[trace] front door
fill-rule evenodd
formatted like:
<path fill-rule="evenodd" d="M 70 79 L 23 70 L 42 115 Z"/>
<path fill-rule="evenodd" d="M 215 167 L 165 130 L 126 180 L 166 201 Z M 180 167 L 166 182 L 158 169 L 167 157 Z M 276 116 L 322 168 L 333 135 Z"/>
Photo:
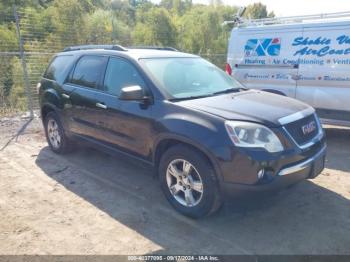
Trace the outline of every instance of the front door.
<path fill-rule="evenodd" d="M 150 154 L 152 130 L 152 124 L 151 115 L 152 105 L 147 106 L 137 101 L 123 101 L 119 100 L 120 90 L 125 87 L 137 85 L 143 88 L 146 94 L 147 87 L 144 80 L 135 66 L 125 59 L 112 56 L 109 60 L 105 75 L 103 87 L 105 94 L 102 101 L 106 106 L 104 120 L 105 127 L 104 132 L 104 141 L 124 150 L 141 157 L 146 157 Z"/>

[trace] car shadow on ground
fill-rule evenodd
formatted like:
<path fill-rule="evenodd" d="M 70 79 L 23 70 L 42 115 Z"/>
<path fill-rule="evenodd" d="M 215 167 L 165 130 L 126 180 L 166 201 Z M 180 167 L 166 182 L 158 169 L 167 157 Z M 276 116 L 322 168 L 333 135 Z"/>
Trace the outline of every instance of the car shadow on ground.
<path fill-rule="evenodd" d="M 350 201 L 342 196 L 311 181 L 304 181 L 290 188 L 271 195 L 260 195 L 249 198 L 229 200 L 216 215 L 198 220 L 188 219 L 176 213 L 169 205 L 163 196 L 153 170 L 123 156 L 117 157 L 108 155 L 92 149 L 84 148 L 65 156 L 54 155 L 47 146 L 40 151 L 36 163 L 46 174 L 69 190 L 90 203 L 113 218 L 162 247 L 155 253 L 174 254 L 350 254 Z M 344 159 L 350 156 L 342 154 L 338 156 L 328 155 L 327 168 L 338 168 L 344 171 L 349 170 L 350 163 Z M 332 151 L 336 151 L 337 145 L 333 145 L 333 137 L 328 142 Z M 337 144 L 338 135 L 334 139 Z M 342 163 L 347 162 L 340 166 L 336 163 Z"/>
<path fill-rule="evenodd" d="M 327 167 L 331 169 L 347 172 L 350 172 L 350 129 L 330 128 L 325 128 L 328 145 L 327 153 L 328 159 L 327 163 Z"/>

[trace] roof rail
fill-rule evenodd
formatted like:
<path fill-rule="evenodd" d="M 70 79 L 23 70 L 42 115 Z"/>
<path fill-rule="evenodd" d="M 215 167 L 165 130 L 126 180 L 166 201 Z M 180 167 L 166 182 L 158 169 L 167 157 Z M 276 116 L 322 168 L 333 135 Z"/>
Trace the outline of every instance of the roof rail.
<path fill-rule="evenodd" d="M 239 26 L 260 26 L 264 25 L 283 24 L 297 23 L 301 23 L 308 20 L 314 20 L 331 19 L 349 17 L 350 19 L 350 11 L 345 12 L 329 13 L 310 15 L 299 16 L 277 17 L 272 18 L 254 19 L 241 19 L 239 20 L 235 19 L 231 21 L 225 21 L 222 25 L 235 24 Z"/>
<path fill-rule="evenodd" d="M 130 46 L 132 47 L 127 47 L 127 49 L 150 49 L 157 50 L 172 51 L 178 51 L 178 50 L 172 47 L 166 47 L 150 46 Z"/>
<path fill-rule="evenodd" d="M 74 51 L 81 50 L 98 49 L 112 50 L 121 51 L 128 51 L 123 46 L 119 45 L 81 45 L 77 46 L 72 46 L 64 48 L 63 52 Z"/>

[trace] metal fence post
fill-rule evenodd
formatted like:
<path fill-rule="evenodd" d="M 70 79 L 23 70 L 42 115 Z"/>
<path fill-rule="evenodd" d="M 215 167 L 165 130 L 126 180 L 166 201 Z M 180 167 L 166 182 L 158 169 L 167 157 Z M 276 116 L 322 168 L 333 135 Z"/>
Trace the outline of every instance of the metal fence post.
<path fill-rule="evenodd" d="M 16 23 L 16 30 L 19 43 L 19 49 L 20 57 L 22 65 L 25 88 L 27 99 L 28 107 L 30 114 L 30 118 L 33 119 L 34 117 L 33 108 L 32 91 L 31 93 L 30 83 L 28 75 L 27 67 L 23 45 L 23 41 L 21 36 L 20 27 L 20 22 L 18 14 L 15 6 L 13 6 L 14 11 L 14 15 Z"/>

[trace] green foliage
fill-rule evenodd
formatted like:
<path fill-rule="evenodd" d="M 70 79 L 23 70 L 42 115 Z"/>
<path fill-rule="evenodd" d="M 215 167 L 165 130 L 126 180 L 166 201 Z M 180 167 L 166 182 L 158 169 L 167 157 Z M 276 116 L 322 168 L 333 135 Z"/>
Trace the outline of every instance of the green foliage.
<path fill-rule="evenodd" d="M 124 45 L 131 45 L 131 36 L 129 28 L 127 24 L 116 18 L 116 16 L 113 11 L 108 11 L 99 9 L 86 18 L 85 16 L 85 35 L 84 40 L 86 43 L 97 44 L 112 43 L 116 43 Z"/>
<path fill-rule="evenodd" d="M 55 52 L 67 45 L 83 44 L 116 43 L 127 45 L 160 45 L 173 46 L 192 53 L 226 53 L 227 41 L 230 28 L 221 26 L 222 21 L 231 19 L 237 8 L 223 5 L 222 0 L 211 0 L 209 5 L 192 4 L 192 0 L 161 0 L 158 6 L 147 0 L 36 0 L 32 1 L 20 0 L 2 0 L 0 6 L 8 10 L 8 17 L 12 16 L 12 4 L 16 4 L 22 12 L 31 14 L 22 18 L 22 23 L 33 26 L 20 29 L 30 36 L 33 42 L 27 41 L 27 47 L 35 46 L 50 49 Z M 266 6 L 260 3 L 256 3 L 247 7 L 246 17 L 259 18 L 273 16 L 273 13 L 268 14 Z M 11 42 L 7 37 L 13 37 L 13 21 L 0 20 L 0 25 L 5 22 L 5 27 L 0 28 L 0 41 Z M 2 33 L 11 26 L 11 33 Z"/>
<path fill-rule="evenodd" d="M 77 0 L 57 0 L 52 7 L 51 13 L 53 18 L 52 23 L 53 27 L 56 28 L 58 35 L 61 37 L 62 41 L 68 41 L 72 43 L 82 43 L 84 39 L 84 31 L 85 26 L 84 21 L 84 13 L 90 9 L 88 3 L 81 4 L 81 1 Z M 69 39 L 66 38 L 67 34 L 69 34 Z"/>
<path fill-rule="evenodd" d="M 111 9 L 113 10 L 113 14 L 115 18 L 130 26 L 133 26 L 135 23 L 135 9 L 128 1 L 122 0 L 113 0 L 110 5 Z M 135 3 L 133 2 L 134 6 L 136 3 L 135 1 Z"/>
<path fill-rule="evenodd" d="M 0 56 L 0 115 L 3 108 L 14 108 L 22 110 L 26 108 L 26 100 L 21 62 L 18 56 L 19 49 L 15 23 L 13 6 L 15 5 L 20 14 L 21 33 L 23 37 L 25 51 L 37 53 L 26 57 L 29 76 L 32 85 L 34 86 L 47 65 L 52 54 L 60 51 L 67 46 L 83 44 L 104 44 L 113 43 L 128 46 L 170 46 L 175 47 L 182 51 L 199 54 L 221 67 L 225 65 L 228 40 L 231 28 L 227 26 L 221 26 L 223 21 L 232 19 L 232 15 L 236 13 L 237 8 L 232 6 L 225 6 L 222 0 L 208 0 L 209 5 L 193 4 L 191 0 L 161 0 L 158 5 L 148 0 L 6 0 L 0 0 L 0 52 L 8 52 Z M 265 5 L 259 3 L 248 6 L 245 16 L 252 18 L 261 18 L 269 16 L 274 16 L 273 12 L 268 13 Z M 7 55 L 11 52 L 18 53 Z"/>
<path fill-rule="evenodd" d="M 170 10 L 175 14 L 178 15 L 182 15 L 188 10 L 192 7 L 192 0 L 162 0 L 160 3 L 160 7 L 164 7 L 165 9 Z"/>
<path fill-rule="evenodd" d="M 137 45 L 142 45 L 165 46 L 176 46 L 176 29 L 174 24 L 171 19 L 169 12 L 164 8 L 152 8 L 144 13 L 141 20 L 137 22 L 134 32 L 134 43 Z"/>
<path fill-rule="evenodd" d="M 247 6 L 246 13 L 245 11 L 245 16 L 252 19 L 258 19 L 270 17 L 274 17 L 274 12 L 268 13 L 267 8 L 266 6 L 259 2 L 260 3 L 255 3 L 251 5 Z"/>
<path fill-rule="evenodd" d="M 8 103 L 10 94 L 11 94 L 14 82 L 13 75 L 13 65 L 12 60 L 10 54 L 5 54 L 2 56 L 0 56 L 0 103 Z M 13 23 L 6 25 L 0 25 L 0 51 L 5 52 L 14 52 L 18 50 L 17 40 L 15 31 Z"/>
<path fill-rule="evenodd" d="M 199 53 L 201 54 L 214 53 L 218 54 L 226 52 L 228 33 L 221 25 L 224 20 L 229 18 L 235 11 L 235 8 L 222 6 L 213 9 L 209 9 L 205 6 L 195 6 L 181 18 L 178 25 L 179 29 L 178 43 L 179 43 L 179 48 L 191 53 Z"/>
<path fill-rule="evenodd" d="M 17 51 L 18 49 L 18 42 L 16 34 L 16 31 L 14 23 L 9 23 L 6 25 L 1 25 L 0 23 L 0 50 L 3 51 Z"/>

